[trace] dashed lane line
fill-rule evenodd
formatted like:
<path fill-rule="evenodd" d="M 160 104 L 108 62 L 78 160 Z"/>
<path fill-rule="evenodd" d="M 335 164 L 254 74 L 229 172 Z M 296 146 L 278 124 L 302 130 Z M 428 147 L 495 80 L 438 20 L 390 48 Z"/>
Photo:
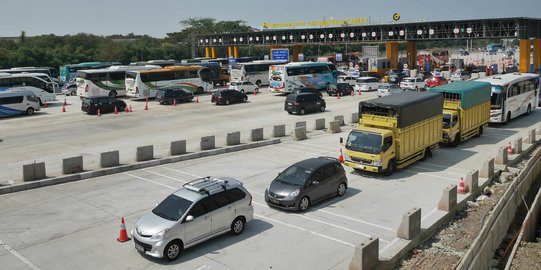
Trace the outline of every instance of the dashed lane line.
<path fill-rule="evenodd" d="M 7 244 L 0 240 L 0 246 L 1 246 L 6 250 L 16 257 L 22 262 L 30 268 L 34 270 L 41 270 L 40 268 L 30 261 L 25 257 L 12 248 Z"/>

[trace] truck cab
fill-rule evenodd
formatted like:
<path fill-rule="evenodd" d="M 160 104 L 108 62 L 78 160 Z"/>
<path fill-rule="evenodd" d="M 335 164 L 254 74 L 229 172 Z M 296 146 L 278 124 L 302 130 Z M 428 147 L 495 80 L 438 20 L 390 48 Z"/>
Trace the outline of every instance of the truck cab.
<path fill-rule="evenodd" d="M 450 110 L 443 110 L 443 142 L 446 143 L 451 144 L 456 147 L 460 141 L 460 126 L 459 119 L 460 119 L 458 111 Z"/>
<path fill-rule="evenodd" d="M 392 173 L 396 167 L 396 163 L 393 161 L 395 157 L 395 149 L 393 132 L 384 129 L 370 128 L 365 128 L 354 130 L 349 134 L 345 143 L 346 152 L 345 155 L 345 159 L 346 165 L 355 168 L 354 166 L 358 167 L 357 169 L 378 173 Z M 355 160 L 357 164 L 350 162 Z M 344 144 L 343 140 L 341 137 L 341 143 Z"/>

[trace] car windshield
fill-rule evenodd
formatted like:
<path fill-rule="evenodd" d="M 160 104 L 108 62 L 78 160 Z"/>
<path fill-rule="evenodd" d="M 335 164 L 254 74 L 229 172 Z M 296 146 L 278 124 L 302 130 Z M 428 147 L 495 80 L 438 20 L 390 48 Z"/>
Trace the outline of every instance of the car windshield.
<path fill-rule="evenodd" d="M 390 87 L 390 85 L 380 85 L 379 89 L 389 89 Z"/>
<path fill-rule="evenodd" d="M 404 79 L 403 82 L 414 82 L 414 79 L 410 78 L 406 79 Z"/>
<path fill-rule="evenodd" d="M 171 194 L 153 209 L 152 212 L 158 216 L 168 220 L 174 221 L 178 221 L 186 212 L 193 202 L 177 196 L 173 194 Z"/>
<path fill-rule="evenodd" d="M 279 175 L 276 179 L 276 181 L 287 185 L 298 186 L 302 186 L 306 183 L 305 182 L 310 176 L 312 174 L 313 170 L 296 166 L 291 166 L 281 173 Z"/>
<path fill-rule="evenodd" d="M 451 124 L 451 115 L 449 114 L 443 114 L 443 128 L 446 129 L 450 128 Z"/>
<path fill-rule="evenodd" d="M 243 84 L 240 82 L 231 82 L 231 85 L 234 86 L 239 86 Z"/>
<path fill-rule="evenodd" d="M 381 151 L 382 138 L 380 134 L 367 132 L 357 131 L 352 131 L 349 135 L 346 144 L 346 149 L 350 150 L 357 151 L 374 154 L 379 154 Z"/>
<path fill-rule="evenodd" d="M 502 107 L 502 89 L 504 89 L 500 86 L 494 86 L 492 87 L 491 100 L 491 109 L 501 109 Z"/>

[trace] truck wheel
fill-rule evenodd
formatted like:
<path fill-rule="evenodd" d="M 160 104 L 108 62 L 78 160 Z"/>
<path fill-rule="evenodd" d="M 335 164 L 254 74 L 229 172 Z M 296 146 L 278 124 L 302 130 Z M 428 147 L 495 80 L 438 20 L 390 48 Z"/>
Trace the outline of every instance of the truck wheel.
<path fill-rule="evenodd" d="M 451 145 L 453 146 L 451 147 L 455 147 L 459 145 L 460 143 L 460 133 L 457 133 L 457 134 Z"/>
<path fill-rule="evenodd" d="M 480 126 L 479 128 L 478 135 L 477 133 L 476 137 L 480 137 L 483 133 L 483 126 Z"/>
<path fill-rule="evenodd" d="M 429 147 L 427 147 L 424 152 L 424 155 L 422 159 L 423 161 L 427 159 L 432 157 L 432 155 L 431 148 Z"/>
<path fill-rule="evenodd" d="M 387 168 L 384 173 L 385 176 L 391 176 L 395 170 L 396 168 L 396 163 L 394 159 L 390 160 Z"/>

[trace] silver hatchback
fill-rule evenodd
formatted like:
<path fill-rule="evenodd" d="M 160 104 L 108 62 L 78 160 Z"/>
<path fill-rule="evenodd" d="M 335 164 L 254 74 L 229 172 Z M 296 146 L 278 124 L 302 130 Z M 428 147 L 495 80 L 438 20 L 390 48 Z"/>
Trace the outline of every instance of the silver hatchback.
<path fill-rule="evenodd" d="M 200 243 L 216 236 L 229 232 L 235 235 L 242 233 L 247 222 L 253 219 L 252 197 L 239 180 L 223 177 L 218 178 L 212 177 L 206 177 L 186 183 L 183 187 L 167 197 L 150 212 L 146 214 L 137 221 L 131 233 L 135 243 L 135 248 L 140 252 L 155 257 L 164 258 L 171 261 L 176 259 L 184 249 Z"/>

